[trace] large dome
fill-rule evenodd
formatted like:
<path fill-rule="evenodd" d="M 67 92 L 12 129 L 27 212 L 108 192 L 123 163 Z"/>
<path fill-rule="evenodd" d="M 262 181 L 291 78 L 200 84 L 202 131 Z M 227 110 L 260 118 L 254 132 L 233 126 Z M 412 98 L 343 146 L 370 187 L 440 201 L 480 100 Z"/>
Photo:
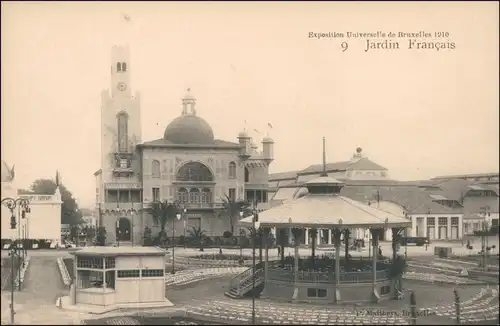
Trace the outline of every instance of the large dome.
<path fill-rule="evenodd" d="M 190 115 L 186 114 L 176 118 L 165 128 L 164 139 L 176 144 L 211 144 L 214 140 L 214 134 L 210 125 L 203 119 L 195 115 Z"/>

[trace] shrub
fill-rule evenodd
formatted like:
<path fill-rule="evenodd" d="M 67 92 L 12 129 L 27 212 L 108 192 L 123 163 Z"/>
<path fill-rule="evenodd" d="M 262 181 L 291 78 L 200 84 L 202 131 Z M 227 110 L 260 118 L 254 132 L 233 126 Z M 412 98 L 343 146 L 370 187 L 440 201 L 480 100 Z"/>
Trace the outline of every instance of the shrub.
<path fill-rule="evenodd" d="M 240 260 L 240 256 L 241 255 L 231 254 L 201 254 L 203 255 L 192 256 L 188 258 L 190 258 L 206 260 L 229 260 L 238 261 Z M 242 260 L 249 260 L 253 258 L 249 256 L 241 256 Z"/>
<path fill-rule="evenodd" d="M 232 237 L 232 233 L 230 231 L 226 231 L 223 233 L 223 237 L 226 239 L 230 238 Z"/>

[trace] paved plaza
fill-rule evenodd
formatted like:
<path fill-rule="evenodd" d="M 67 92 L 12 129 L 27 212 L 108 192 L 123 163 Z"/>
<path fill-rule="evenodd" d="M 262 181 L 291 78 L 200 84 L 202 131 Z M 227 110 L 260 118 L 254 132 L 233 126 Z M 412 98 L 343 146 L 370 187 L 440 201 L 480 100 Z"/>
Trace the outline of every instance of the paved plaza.
<path fill-rule="evenodd" d="M 421 312 L 420 322 L 452 324 L 455 313 L 453 289 L 458 287 L 462 300 L 462 314 L 464 323 L 477 323 L 490 321 L 498 316 L 498 288 L 478 284 L 461 277 L 443 273 L 440 269 L 457 263 L 444 262 L 432 256 L 434 243 L 426 251 L 424 247 L 408 247 L 408 255 L 416 257 L 405 277 L 405 287 L 415 291 L 417 295 L 417 304 Z M 223 293 L 228 290 L 230 278 L 246 270 L 249 267 L 223 266 L 229 262 L 214 261 L 205 266 L 193 263 L 193 256 L 217 254 L 220 249 L 207 249 L 203 252 L 193 249 L 176 248 L 176 265 L 179 270 L 174 274 L 166 274 L 166 289 L 168 298 L 174 303 L 176 308 L 185 310 L 187 316 L 199 320 L 227 323 L 251 323 L 251 301 L 243 299 L 235 300 L 225 297 Z M 57 264 L 57 257 L 71 258 L 69 251 L 59 250 L 31 251 L 31 259 L 23 290 L 15 293 L 16 323 L 31 324 L 78 324 L 85 320 L 93 324 L 123 325 L 144 324 L 140 317 L 130 311 L 121 310 L 98 316 L 62 310 L 54 306 L 57 297 L 68 294 L 63 284 Z M 409 324 L 409 311 L 408 292 L 404 300 L 385 302 L 373 307 L 348 305 L 342 306 L 325 306 L 296 304 L 258 299 L 256 303 L 256 315 L 259 324 L 386 324 Z M 9 305 L 10 301 L 9 292 L 2 292 L 2 324 L 8 323 L 10 318 Z M 166 318 L 167 314 L 160 309 L 142 310 L 141 314 L 159 319 Z M 223 249 L 223 253 L 239 255 L 240 249 Z M 382 243 L 382 250 L 389 254 L 391 250 L 390 243 Z M 278 259 L 277 250 L 270 251 L 270 259 Z M 304 256 L 310 255 L 310 249 L 300 249 L 300 254 Z M 245 248 L 242 253 L 246 256 L 251 256 L 251 250 Z M 286 248 L 285 255 L 293 254 L 293 248 Z M 453 248 L 461 249 L 461 243 L 452 243 Z M 353 252 L 353 256 L 368 254 L 365 252 Z M 319 249 L 318 255 L 332 251 Z M 385 316 L 380 316 L 380 311 L 385 311 Z"/>

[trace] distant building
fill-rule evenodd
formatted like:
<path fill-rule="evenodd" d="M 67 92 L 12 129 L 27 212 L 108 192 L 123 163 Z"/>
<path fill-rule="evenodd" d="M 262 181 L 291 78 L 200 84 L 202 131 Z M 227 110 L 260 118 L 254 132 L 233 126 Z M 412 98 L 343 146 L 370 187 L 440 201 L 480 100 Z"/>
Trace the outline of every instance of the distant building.
<path fill-rule="evenodd" d="M 197 113 L 196 100 L 189 88 L 181 103 L 181 115 L 169 123 L 162 138 L 142 143 L 140 94 L 131 95 L 131 67 L 128 47 L 112 47 L 111 90 L 102 91 L 101 124 L 101 169 L 96 172 L 96 209 L 99 225 L 106 227 L 108 243 L 114 241 L 140 243 L 146 225 L 156 233 L 160 230 L 160 225 L 154 221 L 149 211 L 152 203 L 158 201 L 179 202 L 187 211 L 183 216 L 184 221 L 176 224 L 176 235 L 182 235 L 185 229 L 200 228 L 208 235 L 219 236 L 230 229 L 229 219 L 218 218 L 222 207 L 222 198 L 227 195 L 234 200 L 258 201 L 260 209 L 264 209 L 268 201 L 268 169 L 273 159 L 274 141 L 269 137 L 263 137 L 261 151 L 246 131 L 239 133 L 237 142 L 215 139 L 212 127 Z M 170 235 L 172 228 L 169 224 L 165 231 Z"/>
<path fill-rule="evenodd" d="M 498 182 L 493 183 L 496 174 L 480 174 L 464 176 L 451 176 L 434 178 L 430 180 L 414 181 L 400 181 L 388 179 L 388 170 L 364 157 L 363 160 L 355 160 L 327 164 L 328 175 L 343 181 L 346 185 L 342 190 L 341 195 L 366 203 L 395 214 L 403 214 L 412 220 L 412 228 L 408 231 L 408 235 L 428 237 L 432 240 L 453 240 L 460 239 L 465 235 L 482 229 L 484 220 L 489 227 L 499 225 L 499 193 Z M 270 199 L 271 206 L 280 205 L 291 199 L 307 195 L 307 189 L 303 186 L 309 175 L 318 176 L 321 172 L 321 165 L 314 165 L 304 170 L 273 174 L 269 176 L 269 188 L 273 195 Z M 366 238 L 369 230 L 355 230 L 352 235 L 361 238 Z M 390 229 L 386 231 L 380 238 L 391 239 Z M 359 148 L 353 158 L 359 158 L 361 152 Z"/>
<path fill-rule="evenodd" d="M 470 174 L 456 175 L 438 176 L 431 179 L 434 180 L 449 180 L 458 179 L 477 182 L 477 183 L 486 184 L 498 185 L 500 181 L 500 174 L 498 173 L 480 173 L 478 174 Z"/>
<path fill-rule="evenodd" d="M 1 199 L 10 198 L 14 199 L 21 198 L 25 198 L 29 200 L 29 205 L 31 212 L 27 214 L 25 219 L 19 219 L 20 210 L 15 210 L 17 224 L 15 229 L 11 229 L 11 213 L 9 209 L 3 205 L 1 208 L 1 238 L 3 242 L 21 238 L 26 238 L 32 241 L 38 241 L 60 243 L 61 237 L 61 207 L 62 203 L 60 190 L 58 187 L 53 195 L 43 195 L 31 193 L 19 193 L 18 189 L 15 184 L 15 175 L 13 169 L 8 166 L 3 160 L 1 163 Z"/>
<path fill-rule="evenodd" d="M 385 181 L 389 180 L 388 170 L 384 167 L 372 161 L 363 155 L 362 148 L 358 147 L 350 160 L 331 163 L 327 163 L 326 167 L 328 176 L 344 182 L 349 180 L 368 181 Z M 316 178 L 320 176 L 323 168 L 323 164 L 316 164 L 299 171 L 295 171 L 280 173 L 269 174 L 269 189 L 270 197 L 272 199 L 278 188 L 293 184 L 300 184 Z M 278 200 L 281 198 L 274 198 Z"/>

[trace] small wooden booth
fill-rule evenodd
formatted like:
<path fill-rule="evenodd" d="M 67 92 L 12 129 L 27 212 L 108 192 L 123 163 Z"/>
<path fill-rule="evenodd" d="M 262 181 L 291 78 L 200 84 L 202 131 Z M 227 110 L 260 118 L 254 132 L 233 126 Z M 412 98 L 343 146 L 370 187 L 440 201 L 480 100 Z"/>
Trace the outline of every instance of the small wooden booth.
<path fill-rule="evenodd" d="M 166 252 L 160 248 L 150 247 L 87 247 L 72 253 L 74 257 L 74 276 L 71 296 L 73 305 L 89 305 L 107 307 L 129 307 L 168 306 L 173 305 L 165 298 L 165 278 Z"/>

